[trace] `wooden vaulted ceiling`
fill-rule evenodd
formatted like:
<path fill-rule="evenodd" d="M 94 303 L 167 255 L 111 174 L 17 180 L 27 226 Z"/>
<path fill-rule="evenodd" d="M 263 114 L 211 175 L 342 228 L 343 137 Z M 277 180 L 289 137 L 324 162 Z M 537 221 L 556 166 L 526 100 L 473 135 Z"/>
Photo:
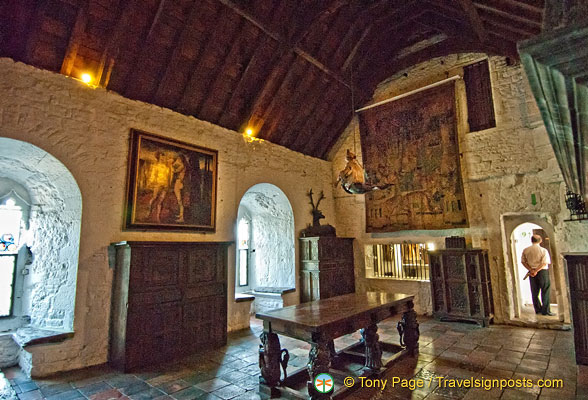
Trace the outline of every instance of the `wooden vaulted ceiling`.
<path fill-rule="evenodd" d="M 78 77 L 84 72 L 91 72 L 99 84 L 124 96 L 162 106 L 238 131 L 252 126 L 259 137 L 311 156 L 324 158 L 352 118 L 352 92 L 356 108 L 368 102 L 377 84 L 397 71 L 430 58 L 457 52 L 477 51 L 517 58 L 516 42 L 540 34 L 546 0 L 172 0 L 4 0 L 0 6 L 0 55 L 63 74 Z"/>

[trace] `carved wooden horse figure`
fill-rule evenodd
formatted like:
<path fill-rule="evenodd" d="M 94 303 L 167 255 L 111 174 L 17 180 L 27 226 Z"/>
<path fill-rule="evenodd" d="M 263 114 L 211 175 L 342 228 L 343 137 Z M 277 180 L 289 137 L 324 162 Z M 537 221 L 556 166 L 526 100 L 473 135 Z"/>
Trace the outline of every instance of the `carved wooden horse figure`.
<path fill-rule="evenodd" d="M 259 365 L 261 372 L 260 383 L 264 383 L 271 387 L 277 387 L 283 380 L 279 380 L 281 376 L 280 365 L 284 371 L 284 381 L 287 377 L 286 371 L 289 359 L 289 353 L 287 349 L 279 349 L 281 347 L 278 336 L 274 333 L 269 333 L 263 332 L 260 336 L 261 343 L 259 349 Z"/>
<path fill-rule="evenodd" d="M 382 190 L 392 186 L 392 184 L 376 185 L 366 182 L 365 174 L 364 170 L 359 163 L 355 154 L 348 149 L 347 148 L 346 157 L 347 164 L 339 174 L 338 180 L 334 183 L 335 189 L 340 182 L 343 189 L 350 194 L 362 194 L 377 190 Z"/>

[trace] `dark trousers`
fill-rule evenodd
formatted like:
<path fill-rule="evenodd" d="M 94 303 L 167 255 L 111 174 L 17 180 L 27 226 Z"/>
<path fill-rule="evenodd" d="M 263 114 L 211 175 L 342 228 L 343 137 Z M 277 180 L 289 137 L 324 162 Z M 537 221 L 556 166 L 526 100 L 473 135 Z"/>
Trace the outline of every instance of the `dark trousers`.
<path fill-rule="evenodd" d="M 545 269 L 539 271 L 535 277 L 530 277 L 530 282 L 533 304 L 536 313 L 546 314 L 550 312 L 550 284 L 549 271 Z M 539 295 L 541 291 L 541 301 L 539 301 Z"/>

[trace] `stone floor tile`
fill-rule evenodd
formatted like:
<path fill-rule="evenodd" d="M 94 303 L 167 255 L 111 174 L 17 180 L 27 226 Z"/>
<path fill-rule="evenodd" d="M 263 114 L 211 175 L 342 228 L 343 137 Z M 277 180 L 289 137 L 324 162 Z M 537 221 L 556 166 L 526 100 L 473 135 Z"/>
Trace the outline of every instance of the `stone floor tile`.
<path fill-rule="evenodd" d="M 71 384 L 67 383 L 56 383 L 58 384 L 44 386 L 40 388 L 42 394 L 46 397 L 52 396 L 58 394 L 65 392 L 71 391 L 73 388 Z"/>
<path fill-rule="evenodd" d="M 234 385 L 228 385 L 212 392 L 212 394 L 225 400 L 229 400 L 234 398 L 246 392 L 246 390 L 238 386 Z"/>
<path fill-rule="evenodd" d="M 496 369 L 514 372 L 517 368 L 518 364 L 516 363 L 502 361 L 494 360 L 487 365 L 487 368 Z"/>
<path fill-rule="evenodd" d="M 188 387 L 192 386 L 192 384 L 191 384 L 186 381 L 182 379 L 178 379 L 180 380 L 176 380 L 164 383 L 156 387 L 159 389 L 163 391 L 164 393 L 169 394 L 177 392 Z"/>
<path fill-rule="evenodd" d="M 129 399 L 134 400 L 152 400 L 166 394 L 164 392 L 156 388 L 150 387 L 149 389 L 139 392 L 136 393 L 129 396 Z"/>
<path fill-rule="evenodd" d="M 199 399 L 206 395 L 207 393 L 195 387 L 190 387 L 174 393 L 170 395 L 173 399 L 178 400 L 188 400 Z"/>
<path fill-rule="evenodd" d="M 81 393 L 88 397 L 94 394 L 112 389 L 112 386 L 109 385 L 105 382 L 98 382 L 83 387 L 78 389 Z"/>
<path fill-rule="evenodd" d="M 223 380 L 219 378 L 214 378 L 214 379 L 196 384 L 195 387 L 199 389 L 208 393 L 214 392 L 215 391 L 223 387 L 230 385 L 230 383 Z"/>
<path fill-rule="evenodd" d="M 43 395 L 41 394 L 40 390 L 35 390 L 30 392 L 22 393 L 17 395 L 19 400 L 37 400 L 44 399 Z M 13 397 L 8 397 L 6 398 L 10 400 Z"/>
<path fill-rule="evenodd" d="M 469 390 L 463 398 L 463 400 L 490 400 L 499 399 L 502 394 L 502 392 L 499 388 L 495 388 L 488 390 L 481 388 L 474 388 Z"/>
<path fill-rule="evenodd" d="M 508 388 L 504 389 L 503 393 L 500 399 L 503 400 L 533 400 L 537 399 L 537 395 L 532 393 L 526 392 L 520 390 Z"/>

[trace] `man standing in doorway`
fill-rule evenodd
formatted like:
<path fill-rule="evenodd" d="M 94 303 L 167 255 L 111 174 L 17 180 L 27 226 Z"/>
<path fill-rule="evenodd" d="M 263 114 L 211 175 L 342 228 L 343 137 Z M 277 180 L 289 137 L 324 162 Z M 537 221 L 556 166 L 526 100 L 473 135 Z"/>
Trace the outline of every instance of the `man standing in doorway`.
<path fill-rule="evenodd" d="M 532 245 L 523 250 L 521 262 L 529 271 L 531 291 L 533 303 L 536 314 L 539 314 L 551 316 L 556 315 L 550 312 L 550 282 L 548 266 L 551 262 L 549 252 L 544 248 L 539 245 L 542 241 L 541 236 L 536 234 L 531 237 Z M 539 301 L 539 294 L 541 291 L 541 301 Z"/>

